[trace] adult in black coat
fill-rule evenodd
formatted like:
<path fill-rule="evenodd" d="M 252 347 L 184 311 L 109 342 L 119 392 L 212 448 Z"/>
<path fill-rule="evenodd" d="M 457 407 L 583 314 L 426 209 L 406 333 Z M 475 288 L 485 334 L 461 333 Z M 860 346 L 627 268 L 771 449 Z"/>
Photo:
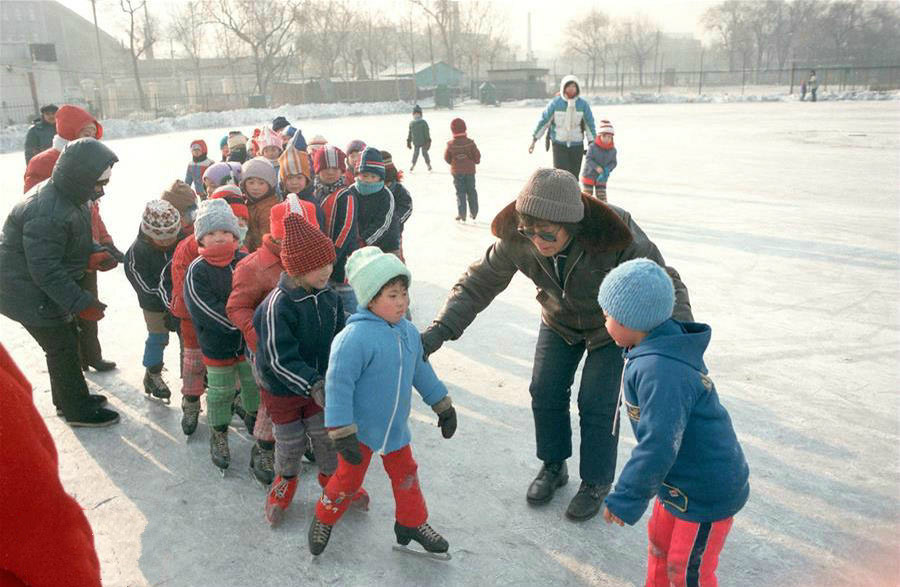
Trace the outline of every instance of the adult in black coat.
<path fill-rule="evenodd" d="M 105 426 L 118 421 L 118 413 L 101 407 L 106 398 L 89 394 L 79 359 L 75 316 L 95 320 L 101 318 L 106 306 L 90 293 L 79 287 L 78 282 L 88 268 L 108 270 L 117 264 L 109 253 L 93 242 L 89 202 L 103 194 L 112 166 L 118 159 L 109 148 L 92 137 L 70 142 L 60 156 L 50 179 L 33 187 L 8 215 L 0 237 L 0 313 L 21 323 L 45 351 L 53 402 L 71 426 Z"/>
<path fill-rule="evenodd" d="M 58 107 L 52 104 L 47 104 L 40 109 L 41 116 L 33 121 L 33 125 L 29 129 L 26 135 L 24 150 L 26 165 L 37 154 L 51 147 L 56 130 L 55 118 Z"/>

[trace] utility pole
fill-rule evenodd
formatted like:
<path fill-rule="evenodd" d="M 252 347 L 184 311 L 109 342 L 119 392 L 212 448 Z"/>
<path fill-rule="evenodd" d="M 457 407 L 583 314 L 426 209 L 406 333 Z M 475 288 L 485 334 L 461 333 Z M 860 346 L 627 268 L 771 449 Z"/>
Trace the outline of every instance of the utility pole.
<path fill-rule="evenodd" d="M 99 107 L 98 116 L 103 118 L 103 104 L 105 96 L 105 75 L 99 29 L 97 21 L 96 4 L 96 0 L 90 0 L 92 7 L 93 19 L 95 31 L 99 64 L 100 78 L 100 86 L 101 98 L 99 101 Z"/>

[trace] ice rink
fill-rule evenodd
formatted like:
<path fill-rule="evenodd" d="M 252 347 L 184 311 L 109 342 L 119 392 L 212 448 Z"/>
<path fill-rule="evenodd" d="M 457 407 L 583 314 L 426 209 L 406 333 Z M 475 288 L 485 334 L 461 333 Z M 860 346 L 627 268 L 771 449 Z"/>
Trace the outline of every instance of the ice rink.
<path fill-rule="evenodd" d="M 863 102 L 631 105 L 594 108 L 595 118 L 609 118 L 615 124 L 619 163 L 609 182 L 609 201 L 628 210 L 688 285 L 695 318 L 712 326 L 713 338 L 705 359 L 750 463 L 751 498 L 736 518 L 718 569 L 722 586 L 893 585 L 900 573 L 897 537 L 900 530 L 900 399 L 900 102 Z M 174 392 L 171 407 L 146 400 L 141 386 L 144 326 L 135 296 L 120 268 L 100 276 L 100 299 L 110 306 L 99 330 L 105 356 L 120 365 L 116 372 L 87 375 L 92 389 L 107 394 L 123 421 L 109 429 L 71 429 L 55 416 L 42 352 L 21 326 L 0 316 L 0 336 L 35 387 L 34 399 L 58 446 L 62 483 L 83 507 L 93 528 L 105 585 L 642 585 L 645 571 L 647 513 L 636 527 L 607 526 L 599 517 L 580 525 L 564 519 L 565 506 L 578 488 L 577 453 L 569 462 L 572 478 L 547 507 L 529 508 L 524 492 L 538 469 L 528 386 L 540 313 L 533 285 L 519 275 L 457 342 L 448 343 L 431 358 L 457 405 L 460 426 L 454 439 L 443 441 L 430 408 L 414 399 L 413 448 L 433 527 L 448 539 L 453 560 L 444 564 L 393 552 L 393 499 L 384 470 L 374 462 L 365 484 L 373 499 L 369 512 L 351 511 L 335 528 L 326 552 L 315 561 L 308 552 L 306 532 L 320 488 L 308 464 L 283 526 L 270 530 L 263 516 L 264 492 L 248 471 L 251 440 L 235 418 L 231 432 L 232 467 L 224 481 L 210 462 L 205 418 L 189 443 L 181 433 L 177 339 L 168 346 L 166 377 Z M 534 167 L 552 165 L 541 143 L 532 156 L 526 150 L 540 109 L 467 107 L 424 113 L 434 137 L 432 174 L 422 164 L 405 178 L 415 206 L 404 236 L 404 251 L 413 275 L 412 314 L 419 329 L 427 327 L 457 278 L 491 243 L 489 219 L 515 196 Z M 100 207 L 108 228 L 123 252 L 136 236 L 144 203 L 185 173 L 191 139 L 203 138 L 214 147 L 229 128 L 109 141 L 120 158 Z M 457 226 L 452 180 L 442 156 L 451 117 L 462 116 L 483 155 L 476 180 L 482 207 L 478 225 Z M 355 137 L 392 152 L 399 169 L 409 169 L 405 140 L 409 118 L 406 114 L 292 121 L 310 138 L 317 133 L 342 146 Z M 21 197 L 22 153 L 0 155 L 4 186 L 0 217 Z M 619 446 L 619 470 L 635 444 L 626 425 Z"/>

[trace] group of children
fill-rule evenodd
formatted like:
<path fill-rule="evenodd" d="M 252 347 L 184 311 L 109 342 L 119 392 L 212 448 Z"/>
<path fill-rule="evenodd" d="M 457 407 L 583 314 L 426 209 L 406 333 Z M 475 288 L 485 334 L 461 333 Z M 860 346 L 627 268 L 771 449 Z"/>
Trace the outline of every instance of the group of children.
<path fill-rule="evenodd" d="M 449 543 L 429 525 L 407 425 L 413 386 L 435 413 L 444 439 L 454 436 L 458 418 L 446 388 L 425 358 L 419 332 L 408 319 L 410 275 L 402 256 L 402 228 L 413 207 L 389 154 L 353 140 L 345 152 L 324 140 L 301 151 L 289 136 L 278 146 L 262 131 L 262 154 L 242 162 L 207 164 L 199 185 L 189 169 L 192 186 L 179 180 L 146 206 L 137 239 L 127 253 L 126 269 L 144 314 L 148 332 L 144 350 L 145 392 L 166 401 L 172 395 L 162 378 L 163 352 L 172 331 L 178 332 L 182 351 L 182 429 L 188 437 L 197 429 L 201 395 L 206 392 L 211 460 L 224 473 L 230 462 L 228 426 L 238 405 L 256 441 L 251 450 L 251 470 L 268 488 L 264 516 L 273 527 L 284 518 L 296 492 L 301 459 L 309 444 L 323 490 L 308 531 L 309 550 L 316 556 L 324 552 L 335 524 L 352 504 L 367 507 L 369 497 L 362 484 L 373 454 L 379 452 L 391 481 L 396 504 L 395 536 L 401 546 L 416 540 L 428 553 L 448 553 Z M 650 523 L 648 585 L 684 584 L 685 577 L 715 584 L 715 567 L 734 515 L 745 504 L 749 490 L 747 465 L 729 418 L 701 359 L 710 335 L 708 325 L 680 323 L 671 318 L 675 292 L 667 272 L 649 260 L 635 260 L 622 264 L 607 275 L 598 294 L 609 334 L 625 351 L 622 397 L 638 443 L 614 490 L 605 500 L 604 518 L 611 523 L 636 523 L 655 494 L 657 498 Z M 444 159 L 454 166 L 454 182 L 466 184 L 481 156 L 458 118 Z M 605 121 L 590 160 L 592 188 L 599 191 L 615 164 L 611 125 Z M 193 165 L 204 164 L 202 140 L 192 144 Z M 473 218 L 477 215 L 477 200 L 464 184 L 465 198 Z M 231 154 L 241 145 L 229 139 Z"/>
<path fill-rule="evenodd" d="M 240 132 L 229 133 L 227 162 L 212 163 L 202 140 L 191 142 L 192 161 L 184 181 L 178 180 L 145 207 L 137 237 L 127 252 L 126 272 L 144 315 L 147 331 L 143 355 L 145 393 L 168 403 L 172 393 L 162 376 L 164 350 L 173 331 L 178 333 L 181 350 L 182 431 L 189 437 L 197 430 L 202 397 L 205 393 L 211 460 L 223 473 L 231 463 L 227 430 L 236 413 L 255 438 L 249 463 L 255 477 L 268 487 L 264 516 L 274 526 L 284 518 L 296 490 L 303 453 L 317 464 L 323 494 L 309 530 L 311 552 L 322 553 L 335 523 L 351 504 L 367 507 L 369 497 L 361 485 L 373 450 L 381 453 L 397 499 L 396 537 L 400 545 L 415 540 L 431 553 L 447 552 L 448 543 L 430 527 L 409 444 L 408 417 L 413 386 L 435 411 L 445 439 L 454 435 L 456 415 L 446 389 L 424 358 L 419 334 L 407 319 L 410 274 L 402 258 L 402 232 L 413 203 L 389 154 L 355 139 L 346 152 L 324 141 L 298 149 L 299 130 L 287 136 L 266 127 L 245 143 Z M 243 150 L 258 154 L 239 163 Z"/>

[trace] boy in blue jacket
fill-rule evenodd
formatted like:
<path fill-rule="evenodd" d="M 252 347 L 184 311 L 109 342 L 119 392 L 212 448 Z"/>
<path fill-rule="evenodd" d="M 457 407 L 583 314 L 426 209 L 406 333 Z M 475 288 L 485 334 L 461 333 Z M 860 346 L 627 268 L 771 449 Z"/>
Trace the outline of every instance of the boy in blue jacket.
<path fill-rule="evenodd" d="M 224 472 L 230 464 L 230 454 L 227 437 L 228 425 L 232 418 L 232 404 L 236 391 L 236 380 L 240 379 L 240 392 L 248 430 L 253 430 L 259 401 L 259 392 L 250 366 L 244 358 L 245 344 L 241 331 L 227 318 L 226 305 L 231 292 L 234 267 L 248 254 L 239 246 L 243 235 L 237 217 L 224 198 L 207 199 L 201 203 L 194 224 L 194 233 L 198 247 L 199 256 L 189 265 L 184 279 L 183 296 L 196 332 L 207 374 L 208 389 L 207 393 L 208 423 L 210 427 L 210 454 L 214 465 Z"/>
<path fill-rule="evenodd" d="M 604 518 L 610 523 L 634 525 L 641 517 L 652 497 L 657 496 L 648 528 L 649 538 L 647 586 L 717 585 L 715 573 L 721 551 L 735 515 L 747 501 L 749 493 L 749 470 L 728 414 L 721 402 L 702 358 L 711 336 L 710 326 L 698 323 L 682 323 L 671 318 L 674 301 L 674 287 L 664 268 L 647 259 L 634 259 L 618 266 L 605 277 L 597 297 L 606 317 L 606 329 L 617 345 L 625 348 L 622 394 L 637 444 L 619 477 L 614 491 L 605 500 Z"/>
<path fill-rule="evenodd" d="M 617 165 L 617 152 L 614 142 L 614 128 L 608 120 L 602 120 L 597 137 L 589 146 L 581 173 L 582 193 L 589 197 L 594 196 L 602 201 L 607 202 L 606 186 L 610 175 Z"/>
<path fill-rule="evenodd" d="M 411 273 L 395 255 L 384 253 L 376 247 L 368 246 L 355 251 L 346 262 L 347 273 L 361 309 L 347 320 L 347 327 L 336 336 L 332 345 L 325 385 L 325 424 L 338 452 L 338 469 L 325 488 L 309 530 L 309 548 L 313 555 L 320 555 L 327 546 L 333 526 L 341 517 L 361 485 L 374 452 L 381 453 L 384 467 L 390 477 L 396 504 L 395 534 L 398 544 L 407 545 L 413 539 L 431 553 L 447 553 L 449 543 L 427 524 L 427 511 L 410 445 L 410 431 L 407 424 L 413 385 L 437 415 L 443 438 L 451 438 L 456 430 L 457 418 L 446 388 L 424 359 L 419 331 L 404 317 L 409 305 L 408 290 Z"/>

